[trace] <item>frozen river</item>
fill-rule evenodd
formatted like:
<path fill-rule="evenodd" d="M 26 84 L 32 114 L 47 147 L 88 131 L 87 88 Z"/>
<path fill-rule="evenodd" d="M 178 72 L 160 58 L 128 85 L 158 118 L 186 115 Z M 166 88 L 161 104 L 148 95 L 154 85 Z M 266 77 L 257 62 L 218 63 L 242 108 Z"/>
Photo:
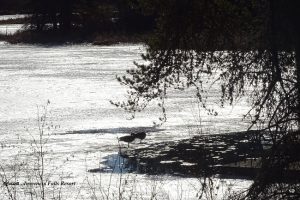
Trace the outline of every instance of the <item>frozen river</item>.
<path fill-rule="evenodd" d="M 167 100 L 167 113 L 168 121 L 156 131 L 152 131 L 153 122 L 158 120 L 161 114 L 159 109 L 153 105 L 143 112 L 138 114 L 134 120 L 128 120 L 130 115 L 110 104 L 109 100 L 123 100 L 127 89 L 116 81 L 116 75 L 123 75 L 126 69 L 134 67 L 133 61 L 140 61 L 140 54 L 145 52 L 145 46 L 139 45 L 94 46 L 90 45 L 44 46 L 19 45 L 11 45 L 0 41 L 0 135 L 1 149 L 0 156 L 2 164 L 11 163 L 14 157 L 17 162 L 29 153 L 33 138 L 38 137 L 38 130 L 37 115 L 42 112 L 42 108 L 49 101 L 45 130 L 49 134 L 46 146 L 48 163 L 60 170 L 54 174 L 54 178 L 60 173 L 67 173 L 64 179 L 75 181 L 81 188 L 82 198 L 88 198 L 91 193 L 87 179 L 95 178 L 88 170 L 102 167 L 101 161 L 118 152 L 118 142 L 117 138 L 137 129 L 149 130 L 144 146 L 159 141 L 178 140 L 199 134 L 200 129 L 205 133 L 223 133 L 244 129 L 248 126 L 242 119 L 242 115 L 248 109 L 245 102 L 234 106 L 228 106 L 223 109 L 218 107 L 218 101 L 217 88 L 213 88 L 211 93 L 212 105 L 219 109 L 220 115 L 216 117 L 207 115 L 203 110 L 199 112 L 193 91 L 179 92 L 171 92 Z M 168 176 L 161 178 L 155 183 L 156 178 L 149 176 L 134 174 L 128 179 L 138 185 L 148 184 L 149 188 L 140 185 L 143 189 L 136 189 L 135 195 L 145 194 L 145 198 L 150 195 L 153 184 L 165 194 L 169 194 L 171 199 L 176 199 L 179 194 L 174 194 L 171 190 L 177 187 L 181 187 L 186 199 L 196 199 L 196 191 L 190 191 L 190 184 L 200 185 L 196 179 L 178 178 Z M 118 174 L 112 175 L 108 173 L 101 176 L 103 188 L 110 188 L 118 190 L 118 181 L 111 181 L 111 177 L 118 178 Z M 70 186 L 66 189 L 71 195 L 75 195 L 73 191 L 78 191 L 77 187 Z M 68 199 L 74 199 L 70 195 Z M 242 182 L 247 185 L 247 181 Z"/>

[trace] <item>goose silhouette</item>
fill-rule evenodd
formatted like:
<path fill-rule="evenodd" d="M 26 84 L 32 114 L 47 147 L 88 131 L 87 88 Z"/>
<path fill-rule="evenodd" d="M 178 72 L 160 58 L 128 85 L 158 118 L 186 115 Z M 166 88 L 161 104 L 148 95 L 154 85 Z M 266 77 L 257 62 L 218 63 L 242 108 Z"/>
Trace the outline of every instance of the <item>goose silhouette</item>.
<path fill-rule="evenodd" d="M 143 132 L 132 133 L 129 135 L 123 136 L 118 139 L 120 141 L 126 142 L 128 143 L 128 147 L 129 147 L 129 143 L 133 142 L 136 139 L 140 139 L 140 144 L 142 140 L 146 138 L 146 132 L 142 131 Z"/>
<path fill-rule="evenodd" d="M 129 147 L 129 143 L 133 142 L 136 138 L 133 133 L 132 135 L 131 133 L 131 135 L 123 136 L 119 138 L 119 141 L 127 142 L 128 143 L 128 147 Z"/>
<path fill-rule="evenodd" d="M 146 132 L 142 131 L 143 132 L 139 132 L 131 134 L 132 135 L 136 138 L 141 140 L 140 141 L 140 142 L 144 139 L 146 138 Z"/>

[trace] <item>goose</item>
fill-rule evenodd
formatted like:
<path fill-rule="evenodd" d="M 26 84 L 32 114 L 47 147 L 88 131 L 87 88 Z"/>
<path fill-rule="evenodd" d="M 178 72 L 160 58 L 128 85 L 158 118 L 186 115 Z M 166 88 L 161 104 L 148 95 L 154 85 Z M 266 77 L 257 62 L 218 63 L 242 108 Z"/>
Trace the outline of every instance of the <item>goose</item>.
<path fill-rule="evenodd" d="M 144 139 L 146 138 L 146 132 L 143 131 L 141 132 L 130 134 L 132 135 L 136 138 L 140 139 L 140 142 Z"/>
<path fill-rule="evenodd" d="M 129 143 L 133 142 L 134 141 L 136 137 L 132 134 L 130 135 L 124 136 L 119 138 L 119 141 L 127 142 L 128 143 L 128 147 L 129 147 Z"/>

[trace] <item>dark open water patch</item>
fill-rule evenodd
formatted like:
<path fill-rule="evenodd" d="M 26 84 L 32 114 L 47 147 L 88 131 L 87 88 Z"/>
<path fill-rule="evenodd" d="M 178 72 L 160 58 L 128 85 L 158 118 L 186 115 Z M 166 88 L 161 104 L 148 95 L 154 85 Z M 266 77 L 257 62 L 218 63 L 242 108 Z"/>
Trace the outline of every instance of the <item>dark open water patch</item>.
<path fill-rule="evenodd" d="M 118 153 L 119 154 L 114 154 L 104 157 L 104 161 L 100 163 L 103 167 L 88 170 L 89 172 L 94 173 L 100 173 L 98 172 L 105 173 L 118 173 L 116 174 L 124 173 L 128 173 L 135 172 L 137 167 L 135 166 L 136 162 L 132 163 L 131 160 L 128 159 L 123 157 Z"/>

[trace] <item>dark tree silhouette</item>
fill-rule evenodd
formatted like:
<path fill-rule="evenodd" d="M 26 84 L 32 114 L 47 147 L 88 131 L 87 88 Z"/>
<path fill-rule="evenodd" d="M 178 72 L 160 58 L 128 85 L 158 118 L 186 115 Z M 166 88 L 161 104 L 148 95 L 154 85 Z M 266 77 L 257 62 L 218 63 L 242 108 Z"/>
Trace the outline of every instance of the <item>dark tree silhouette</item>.
<path fill-rule="evenodd" d="M 66 31 L 66 30 L 70 29 L 71 25 L 71 21 L 73 5 L 75 1 L 63 0 L 64 1 L 54 0 L 46 0 L 42 1 L 36 0 L 32 0 L 30 3 L 29 7 L 31 8 L 32 18 L 30 24 L 34 30 L 35 29 L 41 31 L 49 29 L 58 29 Z M 51 26 L 48 25 L 51 24 Z"/>
<path fill-rule="evenodd" d="M 82 18 L 87 16 L 89 16 L 85 13 L 98 11 L 98 6 L 103 1 L 89 0 L 91 1 L 83 0 L 47 0 L 41 1 L 35 0 L 31 0 L 30 8 L 32 9 L 32 15 L 33 13 L 31 24 L 32 28 L 41 31 L 51 29 L 58 29 L 64 32 L 70 31 L 74 25 L 75 26 L 87 25 Z M 86 20 L 90 20 L 87 17 Z M 51 24 L 51 26 L 48 25 Z"/>
<path fill-rule="evenodd" d="M 118 23 L 121 30 L 132 32 L 145 31 L 153 30 L 153 29 L 155 25 L 155 17 L 153 13 L 145 12 L 140 1 L 136 0 L 117 0 L 117 6 L 119 22 Z"/>
<path fill-rule="evenodd" d="M 60 0 L 47 0 L 41 1 L 35 0 L 31 0 L 31 4 L 29 6 L 32 10 L 33 16 L 30 24 L 33 29 L 40 31 L 52 29 L 56 30 L 58 29 L 64 32 L 71 30 L 73 28 L 79 28 L 84 29 L 88 32 L 105 31 L 132 31 L 134 32 L 151 30 L 154 25 L 154 17 L 143 13 L 139 4 L 139 3 L 134 0 Z"/>
<path fill-rule="evenodd" d="M 246 90 L 251 86 L 253 97 L 253 112 L 248 113 L 254 125 L 259 122 L 269 122 L 268 127 L 274 127 L 287 122 L 296 123 L 299 118 L 298 103 L 298 77 L 299 69 L 297 60 L 297 24 L 292 24 L 282 32 L 282 26 L 286 26 L 286 21 L 293 22 L 289 19 L 298 18 L 297 13 L 290 8 L 284 8 L 279 3 L 274 9 L 269 1 L 255 1 L 251 3 L 237 3 L 233 1 L 186 1 L 169 1 L 160 5 L 160 13 L 163 13 L 159 21 L 160 26 L 155 37 L 149 45 L 148 53 L 143 56 L 145 60 L 150 61 L 151 65 L 137 65 L 138 69 L 129 71 L 129 76 L 119 79 L 123 83 L 132 87 L 130 101 L 119 105 L 125 107 L 134 112 L 143 109 L 149 101 L 163 96 L 166 88 L 183 84 L 183 87 L 195 87 L 199 98 L 201 99 L 201 73 L 212 75 L 217 70 L 222 70 L 218 77 L 223 83 L 221 89 L 223 95 L 221 100 L 223 104 L 227 99 L 231 104 L 235 97 L 245 94 Z M 288 16 L 281 13 L 294 13 L 295 16 Z M 281 111 L 287 111 L 286 115 L 280 116 Z M 267 114 L 268 118 L 262 118 L 262 114 Z M 273 16 L 273 13 L 279 14 L 285 16 Z M 275 9 L 280 9 L 277 13 Z M 285 105 L 290 107 L 281 107 Z"/>
<path fill-rule="evenodd" d="M 29 13 L 28 4 L 30 0 L 0 0 L 0 14 L 19 14 L 23 13 L 27 14 Z"/>
<path fill-rule="evenodd" d="M 231 104 L 241 96 L 249 95 L 252 102 L 252 109 L 244 115 L 252 120 L 249 129 L 256 126 L 268 132 L 273 142 L 273 146 L 265 157 L 260 175 L 249 191 L 247 198 L 254 199 L 263 199 L 269 195 L 274 199 L 283 198 L 299 198 L 299 184 L 273 184 L 286 178 L 286 169 L 300 159 L 296 152 L 299 148 L 300 100 L 300 14 L 298 10 L 300 2 L 296 0 L 287 1 L 281 0 L 261 0 L 247 1 L 225 0 L 178 0 L 154 1 L 140 0 L 149 10 L 158 13 L 158 28 L 156 34 L 148 44 L 147 53 L 142 57 L 148 64 L 136 64 L 136 68 L 128 71 L 127 76 L 119 77 L 118 80 L 130 88 L 128 101 L 113 103 L 133 113 L 143 110 L 154 98 L 160 100 L 164 116 L 161 120 L 165 120 L 164 99 L 168 93 L 168 89 L 181 89 L 194 88 L 197 96 L 205 109 L 213 114 L 218 114 L 209 108 L 205 102 L 203 85 L 204 77 L 213 77 L 220 85 L 221 96 L 220 103 L 222 107 L 227 101 Z M 269 194 L 277 189 L 278 193 Z"/>

